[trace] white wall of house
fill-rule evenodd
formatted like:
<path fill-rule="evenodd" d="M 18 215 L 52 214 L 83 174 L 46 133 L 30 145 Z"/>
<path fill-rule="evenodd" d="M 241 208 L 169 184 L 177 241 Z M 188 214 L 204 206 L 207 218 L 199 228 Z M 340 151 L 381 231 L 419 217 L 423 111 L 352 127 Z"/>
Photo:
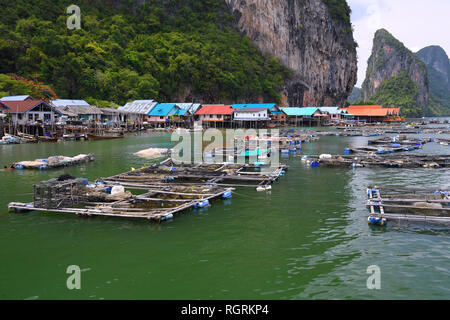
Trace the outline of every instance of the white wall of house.
<path fill-rule="evenodd" d="M 35 122 L 39 119 L 41 119 L 45 122 L 49 121 L 51 122 L 55 121 L 55 116 L 54 112 L 44 112 L 28 111 L 30 112 L 22 113 L 15 113 L 11 114 L 11 119 L 12 123 L 15 123 L 21 125 L 31 124 Z"/>
<path fill-rule="evenodd" d="M 198 121 L 223 121 L 231 116 L 227 115 L 209 114 L 207 115 L 199 115 Z"/>
<path fill-rule="evenodd" d="M 234 120 L 247 120 L 251 121 L 266 120 L 268 119 L 268 113 L 267 109 L 262 111 L 257 111 L 253 112 L 245 111 L 234 111 Z"/>

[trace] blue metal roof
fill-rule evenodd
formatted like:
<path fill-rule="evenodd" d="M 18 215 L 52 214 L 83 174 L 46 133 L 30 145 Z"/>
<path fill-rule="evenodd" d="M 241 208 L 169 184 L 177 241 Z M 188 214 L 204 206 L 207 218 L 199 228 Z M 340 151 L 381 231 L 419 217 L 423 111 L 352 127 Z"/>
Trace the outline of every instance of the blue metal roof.
<path fill-rule="evenodd" d="M 231 106 L 233 109 L 242 109 L 246 107 L 246 104 L 235 104 Z"/>
<path fill-rule="evenodd" d="M 176 110 L 175 115 L 182 116 L 186 115 L 188 112 L 188 110 L 186 109 L 177 109 L 177 112 Z"/>
<path fill-rule="evenodd" d="M 242 109 L 251 108 L 255 108 L 262 109 L 260 108 L 272 110 L 276 105 L 275 103 L 266 103 L 264 104 L 236 104 L 232 105 L 232 108 L 235 109 Z"/>
<path fill-rule="evenodd" d="M 171 115 L 176 114 L 179 109 L 174 103 L 164 103 L 162 104 L 158 104 L 153 107 L 149 112 L 148 115 L 151 116 L 167 116 Z"/>

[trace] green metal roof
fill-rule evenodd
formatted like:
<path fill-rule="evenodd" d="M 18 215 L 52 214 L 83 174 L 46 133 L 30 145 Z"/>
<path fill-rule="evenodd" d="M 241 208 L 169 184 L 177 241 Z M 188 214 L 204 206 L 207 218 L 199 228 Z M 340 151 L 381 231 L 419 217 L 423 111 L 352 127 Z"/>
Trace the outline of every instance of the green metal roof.
<path fill-rule="evenodd" d="M 256 149 L 254 150 L 247 150 L 241 153 L 240 155 L 243 156 L 257 156 L 265 153 L 270 151 L 270 149 Z"/>
<path fill-rule="evenodd" d="M 320 108 L 307 107 L 303 108 L 295 107 L 288 107 L 286 108 L 281 108 L 282 111 L 288 116 L 311 116 Z"/>

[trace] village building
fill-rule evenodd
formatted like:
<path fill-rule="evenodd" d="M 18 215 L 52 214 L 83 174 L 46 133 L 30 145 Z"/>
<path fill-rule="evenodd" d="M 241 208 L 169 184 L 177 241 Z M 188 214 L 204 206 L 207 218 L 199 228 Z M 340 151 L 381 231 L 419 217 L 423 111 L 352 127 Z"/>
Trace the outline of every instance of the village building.
<path fill-rule="evenodd" d="M 46 102 L 42 100 L 33 100 L 27 99 L 20 101 L 0 101 L 0 105 L 3 112 L 10 115 L 12 124 L 21 125 L 31 125 L 37 122 L 41 122 L 45 124 L 49 124 L 54 123 L 57 117 L 62 114 L 52 106 Z"/>
<path fill-rule="evenodd" d="M 181 112 L 185 112 L 185 109 L 184 111 L 180 111 L 180 109 L 176 104 L 172 103 L 165 103 L 161 104 L 156 105 L 149 111 L 148 116 L 148 122 L 154 124 L 161 126 L 163 123 L 165 127 L 166 126 L 170 123 L 171 117 L 172 116 L 176 116 L 179 111 Z"/>
<path fill-rule="evenodd" d="M 118 125 L 118 126 L 126 124 L 128 122 L 129 118 L 133 116 L 131 113 L 113 108 L 99 108 L 102 113 L 101 118 L 101 122 L 105 124 Z"/>
<path fill-rule="evenodd" d="M 128 113 L 128 121 L 134 123 L 144 124 L 148 123 L 148 115 L 151 110 L 159 103 L 153 100 L 152 100 L 137 100 L 128 103 L 123 106 L 118 108 L 117 110 L 122 111 Z"/>
<path fill-rule="evenodd" d="M 347 117 L 348 113 L 346 110 L 339 107 L 319 107 L 320 111 L 323 113 L 328 115 L 328 119 L 331 121 L 338 121 L 345 120 Z"/>
<path fill-rule="evenodd" d="M 328 118 L 327 114 L 323 113 L 319 108 L 309 107 L 286 107 L 282 108 L 282 112 L 286 115 L 287 119 L 287 123 L 292 125 L 299 126 L 319 126 L 323 124 Z"/>
<path fill-rule="evenodd" d="M 67 117 L 68 119 L 81 121 L 85 123 L 92 122 L 97 122 L 101 121 L 102 111 L 98 108 L 94 106 L 87 105 L 83 105 L 75 106 L 68 105 L 63 107 L 55 107 L 62 115 Z"/>
<path fill-rule="evenodd" d="M 195 120 L 200 121 L 207 126 L 220 127 L 230 127 L 231 125 L 233 113 L 234 110 L 231 105 L 203 105 L 195 112 Z"/>
<path fill-rule="evenodd" d="M 352 105 L 345 109 L 349 115 L 353 116 L 354 119 L 358 121 L 369 122 L 383 122 L 398 121 L 402 121 L 403 119 L 400 115 L 400 108 L 385 108 L 381 105 Z"/>
<path fill-rule="evenodd" d="M 267 124 L 267 122 L 271 120 L 269 116 L 269 108 L 244 108 L 242 109 L 235 109 L 233 113 L 233 119 L 235 124 L 238 124 L 239 127 L 261 128 Z"/>

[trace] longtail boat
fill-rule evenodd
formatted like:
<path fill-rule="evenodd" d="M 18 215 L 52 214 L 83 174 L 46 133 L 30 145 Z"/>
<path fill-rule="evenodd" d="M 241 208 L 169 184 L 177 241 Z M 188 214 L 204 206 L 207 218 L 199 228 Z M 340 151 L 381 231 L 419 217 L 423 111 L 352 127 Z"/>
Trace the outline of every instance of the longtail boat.
<path fill-rule="evenodd" d="M 124 138 L 124 135 L 97 135 L 87 134 L 87 138 L 90 140 L 104 140 L 115 139 Z"/>

